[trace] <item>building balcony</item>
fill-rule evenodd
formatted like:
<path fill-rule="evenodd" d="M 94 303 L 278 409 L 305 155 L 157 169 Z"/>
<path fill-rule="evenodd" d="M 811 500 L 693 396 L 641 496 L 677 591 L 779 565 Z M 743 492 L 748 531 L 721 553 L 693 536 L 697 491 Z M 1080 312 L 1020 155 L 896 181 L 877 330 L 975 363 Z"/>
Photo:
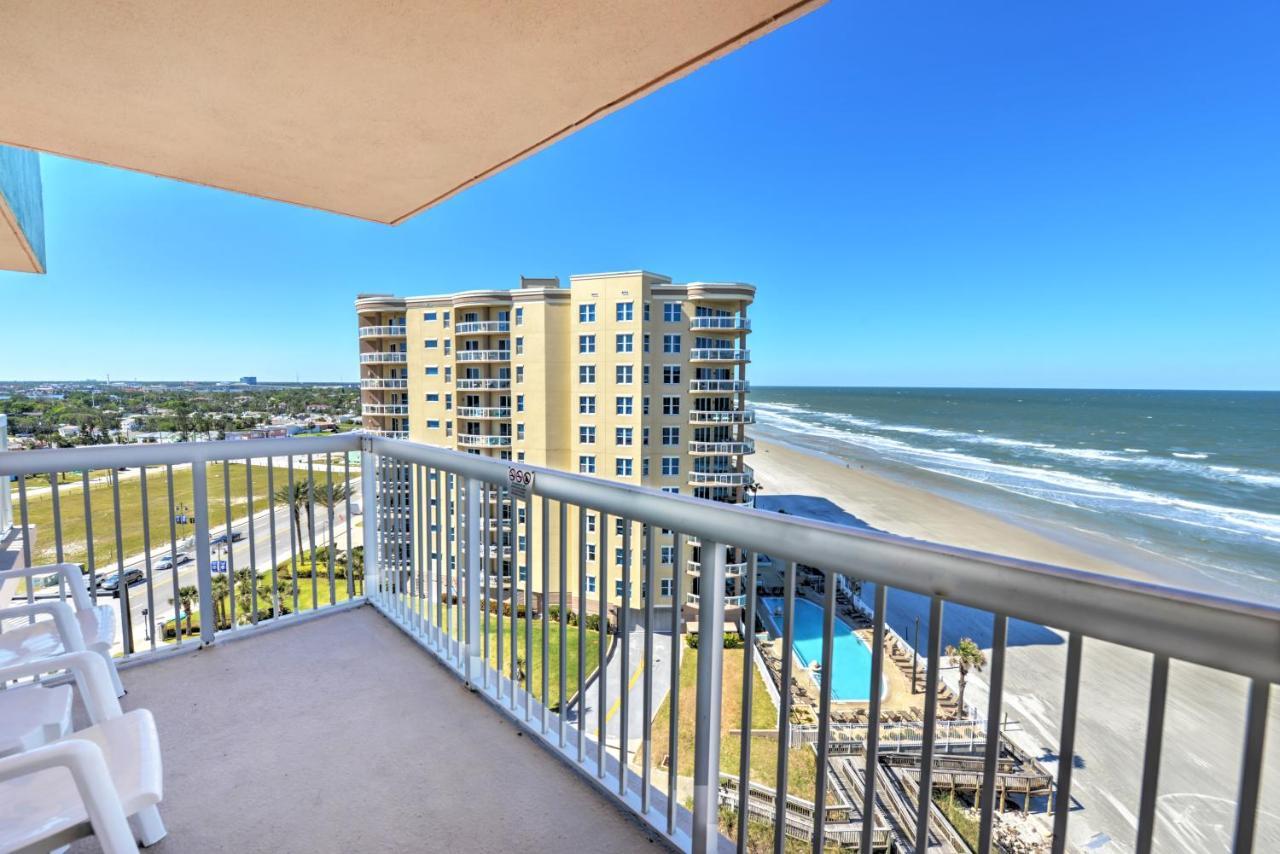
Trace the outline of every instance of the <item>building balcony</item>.
<path fill-rule="evenodd" d="M 373 353 L 362 353 L 359 358 L 360 364 L 402 364 L 407 363 L 407 353 L 401 352 L 377 352 Z"/>
<path fill-rule="evenodd" d="M 511 407 L 458 407 L 457 412 L 458 417 L 463 419 L 478 420 L 507 419 L 511 418 Z"/>
<path fill-rule="evenodd" d="M 507 390 L 511 388 L 511 380 L 507 378 L 464 378 L 456 380 L 456 388 L 460 391 L 484 391 Z"/>
<path fill-rule="evenodd" d="M 694 316 L 690 321 L 690 329 L 694 331 L 712 331 L 749 332 L 751 328 L 751 322 L 749 318 L 732 316 L 727 317 L 713 316 Z"/>
<path fill-rule="evenodd" d="M 408 416 L 410 407 L 406 404 L 362 404 L 362 414 L 372 416 Z"/>
<path fill-rule="evenodd" d="M 750 385 L 748 381 L 731 379 L 721 380 L 705 380 L 695 379 L 690 381 L 690 394 L 729 394 L 750 392 Z"/>
<path fill-rule="evenodd" d="M 749 565 L 745 562 L 734 562 L 725 564 L 725 573 L 726 577 L 740 577 L 745 575 L 749 569 Z M 688 574 L 698 578 L 701 573 L 701 565 L 700 561 L 688 560 Z"/>
<path fill-rule="evenodd" d="M 359 327 L 358 333 L 358 337 L 362 339 L 383 338 L 402 338 L 406 337 L 406 327 L 402 325 L 391 325 L 389 326 L 365 326 Z"/>
<path fill-rule="evenodd" d="M 409 439 L 409 431 L 405 430 L 371 430 L 369 432 L 382 437 L 393 439 L 405 440 Z"/>
<path fill-rule="evenodd" d="M 699 456 L 714 455 L 746 455 L 755 453 L 754 439 L 745 438 L 740 441 L 719 441 L 715 442 L 689 441 L 689 451 L 691 455 Z"/>
<path fill-rule="evenodd" d="M 462 336 L 509 333 L 510 329 L 510 321 L 469 321 L 456 324 L 455 335 Z"/>
<path fill-rule="evenodd" d="M 741 348 L 695 348 L 690 351 L 690 362 L 725 362 L 744 363 L 750 361 L 750 350 Z"/>
<path fill-rule="evenodd" d="M 511 435 L 477 435 L 464 433 L 456 435 L 458 446 L 465 447 L 488 448 L 511 448 L 512 440 Z"/>
<path fill-rule="evenodd" d="M 84 531 L 73 526 L 79 502 L 20 490 L 14 501 L 16 530 L 44 529 L 30 544 L 0 544 L 0 557 L 36 564 L 53 554 L 88 565 L 90 603 L 109 604 L 126 707 L 153 710 L 167 772 L 160 810 L 169 832 L 158 851 L 275 850 L 562 849 L 567 838 L 593 838 L 612 850 L 647 850 L 655 841 L 687 852 L 732 849 L 730 814 L 768 824 L 781 806 L 787 832 L 852 846 L 864 831 L 913 851 L 916 815 L 922 815 L 922 848 L 964 850 L 942 813 L 929 809 L 931 794 L 991 770 L 1082 755 L 1093 781 L 1122 779 L 1113 789 L 1072 785 L 1072 762 L 1036 774 L 1036 793 L 996 780 L 1011 800 L 1032 793 L 1018 825 L 1080 816 L 1094 804 L 1136 818 L 1139 839 L 1180 807 L 1161 804 L 1153 783 L 1194 781 L 1203 826 L 1256 834 L 1256 850 L 1276 850 L 1280 833 L 1263 782 L 1278 721 L 1268 705 L 1280 680 L 1280 607 L 1236 597 L 1037 563 L 771 512 L 732 508 L 535 466 L 533 491 L 575 524 L 587 510 L 654 529 L 671 528 L 702 549 L 693 571 L 749 553 L 770 555 L 784 592 L 730 594 L 701 578 L 702 594 L 681 591 L 679 629 L 719 640 L 728 610 L 754 606 L 770 627 L 768 679 L 805 688 L 788 696 L 812 720 L 823 706 L 901 718 L 905 698 L 911 723 L 794 725 L 786 714 L 767 737 L 775 745 L 830 757 L 829 807 L 817 811 L 803 795 L 776 798 L 797 782 L 784 765 L 749 768 L 746 781 L 720 775 L 722 744 L 739 730 L 760 728 L 752 704 L 726 717 L 725 691 L 736 700 L 742 687 L 712 654 L 698 656 L 696 679 L 684 681 L 671 639 L 630 645 L 630 670 L 611 666 L 602 679 L 538 643 L 566 630 L 589 652 L 608 646 L 608 621 L 556 624 L 578 589 L 529 590 L 515 570 L 499 585 L 488 581 L 502 540 L 483 527 L 483 499 L 509 484 L 510 463 L 422 444 L 351 433 L 317 437 L 0 452 L 0 483 L 35 475 L 131 468 L 93 527 L 143 549 L 145 520 L 167 516 L 164 491 L 136 488 L 177 468 L 187 472 L 196 501 L 209 506 L 182 535 L 188 562 L 161 570 L 171 535 L 159 537 L 149 556 L 85 551 Z M 901 633 L 907 612 L 887 623 L 885 602 L 923 602 L 926 634 L 962 603 L 963 626 L 990 655 L 978 706 L 959 704 L 945 634 L 934 634 L 917 656 L 923 690 L 906 688 L 916 656 Z M 301 518 L 317 525 L 295 544 L 290 511 L 245 500 L 275 467 L 276 486 L 311 473 L 298 457 L 340 460 L 314 476 L 345 485 L 353 498 Z M 831 650 L 856 630 L 865 643 L 855 679 L 814 679 L 778 636 Z M 1034 758 L 995 722 L 1007 712 L 1002 683 L 987 673 L 1001 673 L 1049 724 L 1034 733 Z M 609 713 L 633 689 L 628 676 L 641 667 L 654 678 L 653 709 L 670 708 L 668 719 Z M 870 778 L 885 782 L 886 802 L 864 817 L 855 794 Z M 211 478 L 248 460 L 262 476 L 223 491 Z M 560 539 L 569 579 L 587 560 L 587 540 Z M 117 567 L 140 573 L 114 596 L 91 581 Z M 311 573 L 274 577 L 276 569 L 321 548 Z M 1106 677 L 1105 703 L 1097 703 L 1081 671 Z M 1000 823 L 1004 804 L 986 801 L 974 819 Z M 910 764 L 911 741 L 933 745 L 932 760 Z M 876 580 L 875 602 L 860 603 L 853 584 Z M 650 603 L 633 573 L 633 602 L 667 606 L 657 590 Z M 169 590 L 194 589 L 190 606 L 167 604 Z M 711 781 L 686 809 L 688 778 Z M 539 525 L 530 524 L 529 555 L 546 546 Z M 335 798 L 291 797 L 302 783 Z M 866 736 L 912 726 L 911 739 Z M 55 588 L 32 594 L 64 609 Z M 260 582 L 240 596 L 245 569 Z M 237 821 L 211 821 L 210 803 Z M 747 568 L 735 559 L 725 575 L 740 578 Z M 888 695 L 869 673 L 895 680 Z M 11 609 L 28 601 L 8 585 Z M 678 738 L 663 741 L 668 720 L 675 720 Z M 413 526 L 429 518 L 433 528 L 421 538 Z M 532 599 L 532 616 L 511 620 Z M 1142 795 L 1131 781 L 1154 781 Z"/>
<path fill-rule="evenodd" d="M 360 388 L 363 390 L 403 390 L 408 388 L 408 380 L 404 378 L 365 378 L 360 381 Z"/>
<path fill-rule="evenodd" d="M 748 424 L 756 422 L 754 410 L 747 408 L 736 410 L 720 410 L 712 411 L 695 409 L 689 412 L 689 423 L 694 424 Z"/>
<path fill-rule="evenodd" d="M 505 362 L 510 360 L 511 351 L 507 349 L 497 349 L 493 350 L 457 350 L 455 358 L 459 362 Z"/>
<path fill-rule="evenodd" d="M 754 482 L 754 473 L 748 466 L 744 471 L 714 472 L 690 471 L 688 477 L 688 484 L 695 486 L 747 486 Z"/>

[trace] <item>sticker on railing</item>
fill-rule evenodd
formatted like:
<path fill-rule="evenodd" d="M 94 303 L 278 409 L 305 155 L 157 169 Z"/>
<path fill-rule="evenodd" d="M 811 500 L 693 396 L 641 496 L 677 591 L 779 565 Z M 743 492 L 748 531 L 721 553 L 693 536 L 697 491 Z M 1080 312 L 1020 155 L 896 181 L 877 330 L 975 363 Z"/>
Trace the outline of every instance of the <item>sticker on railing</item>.
<path fill-rule="evenodd" d="M 532 494 L 534 481 L 534 471 L 513 466 L 508 468 L 508 477 L 510 493 L 516 498 L 527 501 Z"/>

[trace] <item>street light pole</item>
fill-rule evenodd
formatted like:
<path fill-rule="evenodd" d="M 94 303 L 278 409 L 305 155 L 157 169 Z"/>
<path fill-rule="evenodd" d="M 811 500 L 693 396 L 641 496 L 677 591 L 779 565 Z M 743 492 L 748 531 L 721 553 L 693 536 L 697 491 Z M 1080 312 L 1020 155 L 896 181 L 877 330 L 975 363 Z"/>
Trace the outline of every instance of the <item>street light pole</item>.
<path fill-rule="evenodd" d="M 919 636 L 920 620 L 918 615 L 914 619 L 915 627 L 913 646 L 912 692 L 914 695 L 917 691 L 917 677 Z"/>

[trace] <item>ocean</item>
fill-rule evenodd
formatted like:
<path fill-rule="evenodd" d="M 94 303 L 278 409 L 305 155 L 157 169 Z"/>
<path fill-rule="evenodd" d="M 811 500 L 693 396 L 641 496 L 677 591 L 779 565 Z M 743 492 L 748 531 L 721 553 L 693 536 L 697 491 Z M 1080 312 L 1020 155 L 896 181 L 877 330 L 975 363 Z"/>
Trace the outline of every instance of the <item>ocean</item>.
<path fill-rule="evenodd" d="M 1280 602 L 1280 392 L 1263 392 L 754 387 L 750 399 L 757 413 L 756 434 L 853 461 L 883 465 L 889 473 L 1051 534 L 1055 529 L 1126 545 L 1126 553 L 1148 559 L 1155 574 L 1175 565 L 1202 587 L 1249 600 Z"/>

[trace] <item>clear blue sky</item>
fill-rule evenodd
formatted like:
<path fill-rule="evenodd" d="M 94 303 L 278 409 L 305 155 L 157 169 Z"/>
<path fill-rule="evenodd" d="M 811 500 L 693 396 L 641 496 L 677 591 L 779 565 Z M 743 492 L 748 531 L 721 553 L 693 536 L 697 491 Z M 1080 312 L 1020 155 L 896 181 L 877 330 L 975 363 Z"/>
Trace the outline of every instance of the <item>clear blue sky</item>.
<path fill-rule="evenodd" d="M 646 268 L 684 280 L 742 280 L 758 285 L 751 375 L 760 384 L 1280 388 L 1280 6 L 1274 3 L 911 4 L 833 0 L 828 6 L 622 111 L 396 229 L 72 161 L 43 158 L 49 275 L 0 274 L 0 378 L 178 378 L 355 379 L 354 297 L 360 290 L 412 294 L 515 285 L 519 276 Z"/>

